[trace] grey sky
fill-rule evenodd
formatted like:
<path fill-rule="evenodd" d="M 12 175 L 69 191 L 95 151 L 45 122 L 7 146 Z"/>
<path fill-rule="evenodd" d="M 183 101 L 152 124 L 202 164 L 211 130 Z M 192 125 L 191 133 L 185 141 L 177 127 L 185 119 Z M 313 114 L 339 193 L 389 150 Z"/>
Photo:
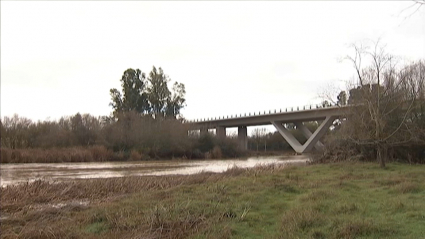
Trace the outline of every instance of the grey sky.
<path fill-rule="evenodd" d="M 162 67 L 171 80 L 185 83 L 187 92 L 187 105 L 182 114 L 188 119 L 210 117 L 320 103 L 319 95 L 327 86 L 345 87 L 345 82 L 351 79 L 353 72 L 348 62 L 340 63 L 339 59 L 350 53 L 349 44 L 368 39 L 376 40 L 380 38 L 390 52 L 408 60 L 425 59 L 425 8 L 410 16 L 414 9 L 410 8 L 403 12 L 413 2 L 368 2 L 306 1 L 238 2 L 167 2 L 71 1 L 20 2 L 1 1 L 1 116 L 10 116 L 16 113 L 34 120 L 55 119 L 80 112 L 95 115 L 109 115 L 111 111 L 109 88 L 120 88 L 120 79 L 126 68 L 139 68 L 147 74 L 153 66 Z"/>

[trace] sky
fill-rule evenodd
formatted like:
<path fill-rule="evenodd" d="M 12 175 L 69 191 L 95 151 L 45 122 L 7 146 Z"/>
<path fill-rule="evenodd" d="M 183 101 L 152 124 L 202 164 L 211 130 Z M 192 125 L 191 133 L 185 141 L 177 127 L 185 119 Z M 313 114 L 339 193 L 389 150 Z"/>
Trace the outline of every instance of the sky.
<path fill-rule="evenodd" d="M 16 114 L 34 120 L 56 120 L 63 116 L 88 113 L 95 116 L 111 115 L 109 92 L 111 88 L 121 89 L 120 80 L 124 71 L 129 68 L 137 68 L 148 74 L 153 66 L 161 67 L 171 80 L 170 85 L 176 81 L 185 84 L 187 105 L 182 111 L 183 116 L 189 120 L 276 109 L 321 103 L 323 93 L 334 92 L 335 99 L 339 89 L 346 89 L 347 83 L 354 77 L 354 71 L 349 62 L 341 59 L 353 53 L 350 44 L 368 41 L 380 41 L 385 44 L 388 52 L 408 61 L 425 59 L 425 6 L 416 11 L 412 1 L 266 1 L 238 1 L 234 2 L 214 1 L 155 2 L 139 1 L 69 1 L 1 1 L 1 117 Z"/>

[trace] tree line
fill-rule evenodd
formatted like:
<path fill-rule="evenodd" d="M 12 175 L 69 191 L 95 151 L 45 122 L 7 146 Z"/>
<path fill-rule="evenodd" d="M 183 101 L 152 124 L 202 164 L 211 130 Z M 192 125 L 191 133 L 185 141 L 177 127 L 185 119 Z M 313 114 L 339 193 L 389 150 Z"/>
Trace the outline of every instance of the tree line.
<path fill-rule="evenodd" d="M 136 159 L 148 159 L 180 157 L 185 158 L 234 157 L 242 155 L 243 151 L 239 149 L 236 138 L 222 139 L 211 138 L 210 136 L 198 137 L 188 134 L 188 127 L 183 123 L 183 118 L 180 112 L 186 105 L 184 84 L 176 82 L 169 88 L 170 79 L 161 68 L 157 69 L 154 67 L 148 75 L 137 69 L 126 69 L 120 79 L 122 87 L 121 91 L 115 88 L 110 90 L 112 113 L 108 116 L 95 117 L 89 114 L 82 114 L 78 113 L 72 116 L 65 116 L 55 121 L 49 120 L 34 122 L 27 118 L 16 115 L 9 117 L 5 117 L 0 121 L 1 133 L 2 163 L 7 158 L 19 157 L 5 150 L 40 149 L 48 150 L 70 148 L 84 148 L 97 147 L 95 152 L 104 151 L 103 155 L 109 155 L 112 159 L 125 160 L 131 158 Z M 121 156 L 114 158 L 111 153 Z M 103 161 L 105 157 L 100 157 Z"/>
<path fill-rule="evenodd" d="M 1 148 L 6 149 L 42 149 L 46 150 L 72 148 L 86 148 L 102 146 L 101 150 L 109 150 L 108 155 L 116 160 L 124 160 L 129 159 L 132 153 L 136 155 L 133 160 L 142 159 L 169 158 L 175 157 L 196 159 L 209 158 L 237 157 L 245 154 L 239 148 L 236 134 L 222 139 L 212 134 L 198 135 L 188 134 L 188 127 L 178 119 L 164 118 L 160 121 L 155 119 L 148 115 L 142 115 L 133 111 L 116 114 L 116 120 L 109 116 L 97 117 L 87 114 L 78 113 L 72 116 L 62 117 L 56 121 L 49 120 L 34 122 L 27 118 L 16 115 L 9 117 L 4 117 L 1 121 Z M 264 128 L 253 129 L 252 135 L 248 139 L 248 149 L 257 152 L 284 151 L 293 150 L 278 132 L 266 132 Z M 294 126 L 288 125 L 289 129 L 301 143 L 307 141 L 304 137 Z M 317 128 L 317 122 L 308 123 L 308 128 L 313 131 Z M 113 158 L 111 152 L 122 156 Z"/>

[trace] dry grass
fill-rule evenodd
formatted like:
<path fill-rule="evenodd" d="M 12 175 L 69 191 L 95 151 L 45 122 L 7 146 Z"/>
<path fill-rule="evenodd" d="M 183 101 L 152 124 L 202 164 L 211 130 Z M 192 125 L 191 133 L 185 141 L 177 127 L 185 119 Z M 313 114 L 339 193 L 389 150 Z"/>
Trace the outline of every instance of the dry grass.
<path fill-rule="evenodd" d="M 126 230 L 126 238 L 185 238 L 189 235 L 201 230 L 206 219 L 206 215 L 191 210 L 190 199 L 187 203 L 170 205 L 158 203 L 147 211 L 140 212 L 123 208 L 119 206 L 109 210 L 103 210 L 90 213 L 90 217 L 78 220 L 82 223 L 89 225 L 83 234 L 76 232 L 66 225 L 70 217 L 81 211 L 87 211 L 94 205 L 109 205 L 124 200 L 128 196 L 136 194 L 153 195 L 155 202 L 172 200 L 167 190 L 195 185 L 209 184 L 240 176 L 246 173 L 251 174 L 255 172 L 267 173 L 265 167 L 260 166 L 252 169 L 245 169 L 234 167 L 223 173 L 202 173 L 193 175 L 175 176 L 153 176 L 79 180 L 72 182 L 50 182 L 39 180 L 34 182 L 8 186 L 0 189 L 1 203 L 0 201 L 2 215 L 13 215 L 13 219 L 3 220 L 2 226 L 3 232 L 1 238 L 79 238 L 84 237 L 89 239 L 91 234 L 100 235 L 108 230 L 109 238 L 119 238 L 123 236 L 121 232 Z M 72 203 L 72 202 L 89 201 L 89 206 Z M 134 221 L 134 213 L 140 213 L 142 217 Z M 65 206 L 57 208 L 51 206 L 62 202 Z M 221 187 L 221 193 L 225 194 L 227 189 Z M 19 233 L 15 233 L 16 228 L 20 228 Z M 225 214 L 221 212 L 220 217 Z"/>
<path fill-rule="evenodd" d="M 75 162 L 99 162 L 115 160 L 122 160 L 123 158 L 116 156 L 112 151 L 107 149 L 103 146 L 93 146 L 89 147 L 82 147 L 62 148 L 40 149 L 41 148 L 33 149 L 16 149 L 0 148 L 1 154 L 1 163 L 52 163 Z"/>
<path fill-rule="evenodd" d="M 396 192 L 404 194 L 409 193 L 416 193 L 420 191 L 420 188 L 418 184 L 413 182 L 407 181 L 405 181 L 399 184 L 394 187 Z"/>
<path fill-rule="evenodd" d="M 316 210 L 309 208 L 300 209 L 296 209 L 287 211 L 283 216 L 281 221 L 282 225 L 283 238 L 296 238 L 302 235 L 307 236 L 305 235 L 311 233 L 317 236 L 319 232 L 310 230 L 315 227 L 318 227 L 324 224 L 327 217 Z"/>
<path fill-rule="evenodd" d="M 207 172 L 193 175 L 157 176 L 131 177 L 127 177 L 100 179 L 94 179 L 78 180 L 70 182 L 50 182 L 42 180 L 15 185 L 10 185 L 0 189 L 0 194 L 1 200 L 0 204 L 3 212 L 10 212 L 22 209 L 27 205 L 59 202 L 73 200 L 87 200 L 95 202 L 108 200 L 115 197 L 135 193 L 145 192 L 155 190 L 162 190 L 176 187 L 182 185 L 189 185 L 200 184 L 208 182 L 215 182 L 224 178 L 232 177 L 236 177 L 248 171 L 252 172 L 264 172 L 266 167 L 261 166 L 251 169 L 246 169 L 235 167 L 230 168 L 225 172 L 220 174 Z"/>
<path fill-rule="evenodd" d="M 1 199 L 1 212 L 10 218 L 3 219 L 1 224 L 2 238 L 424 238 L 423 229 L 425 219 L 424 186 L 420 182 L 424 182 L 423 166 L 389 165 L 389 170 L 383 170 L 374 164 L 345 164 L 317 165 L 303 167 L 261 166 L 250 169 L 233 168 L 224 173 L 203 173 L 187 176 L 135 177 L 103 179 L 94 179 L 60 183 L 49 183 L 43 181 L 0 189 Z M 60 203 L 66 203 L 59 207 L 53 207 Z M 83 201 L 91 204 L 77 204 Z"/>
<path fill-rule="evenodd" d="M 142 160 L 142 156 L 138 151 L 132 150 L 130 154 L 130 160 L 133 161 L 138 161 Z"/>

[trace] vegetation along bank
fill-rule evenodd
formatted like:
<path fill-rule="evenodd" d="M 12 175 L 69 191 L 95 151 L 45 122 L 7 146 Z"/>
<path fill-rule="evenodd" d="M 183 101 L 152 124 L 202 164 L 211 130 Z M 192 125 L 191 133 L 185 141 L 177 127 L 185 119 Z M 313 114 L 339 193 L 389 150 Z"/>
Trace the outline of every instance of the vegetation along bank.
<path fill-rule="evenodd" d="M 222 174 L 206 173 L 187 176 L 139 177 L 81 180 L 72 182 L 50 183 L 43 181 L 15 186 L 10 186 L 0 189 L 1 202 L 1 238 L 8 238 L 425 238 L 425 184 L 424 165 L 413 165 L 394 163 L 387 164 L 386 169 L 381 169 L 377 163 L 341 162 L 342 163 L 322 164 L 284 168 L 277 166 L 258 167 L 249 169 L 233 168 Z"/>

